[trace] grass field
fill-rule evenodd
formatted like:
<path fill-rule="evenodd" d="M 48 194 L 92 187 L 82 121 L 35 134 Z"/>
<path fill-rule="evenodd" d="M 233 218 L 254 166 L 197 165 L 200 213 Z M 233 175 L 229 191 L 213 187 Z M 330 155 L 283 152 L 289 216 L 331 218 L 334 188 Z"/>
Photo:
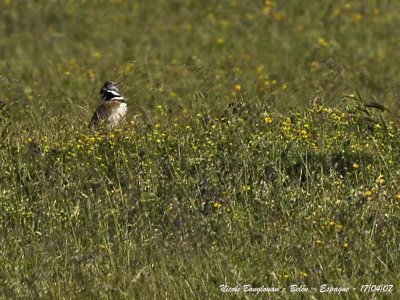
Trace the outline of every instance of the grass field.
<path fill-rule="evenodd" d="M 0 0 L 0 299 L 323 299 L 399 299 L 400 267 L 400 146 L 398 120 L 400 109 L 400 2 L 387 0 L 319 1 L 227 1 L 162 0 L 158 1 L 66 1 Z M 95 109 L 101 102 L 98 92 L 105 80 L 117 81 L 129 104 L 128 119 L 119 129 L 93 132 L 87 125 Z M 244 285 L 285 289 L 275 293 L 244 291 Z M 350 290 L 341 294 L 319 292 L 322 284 Z M 308 292 L 290 292 L 291 284 L 308 288 Z M 241 288 L 238 292 L 221 290 L 221 285 Z"/>

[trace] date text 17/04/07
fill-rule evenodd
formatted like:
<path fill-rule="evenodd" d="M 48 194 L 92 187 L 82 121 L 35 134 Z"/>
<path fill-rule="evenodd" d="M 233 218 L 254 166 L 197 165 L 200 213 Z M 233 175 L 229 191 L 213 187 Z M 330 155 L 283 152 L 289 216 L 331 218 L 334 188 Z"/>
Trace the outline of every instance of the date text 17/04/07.
<path fill-rule="evenodd" d="M 370 284 L 365 284 L 367 285 L 362 285 L 360 291 L 363 292 L 376 292 L 387 293 L 391 293 L 393 290 L 393 285 L 379 284 L 380 285 Z"/>

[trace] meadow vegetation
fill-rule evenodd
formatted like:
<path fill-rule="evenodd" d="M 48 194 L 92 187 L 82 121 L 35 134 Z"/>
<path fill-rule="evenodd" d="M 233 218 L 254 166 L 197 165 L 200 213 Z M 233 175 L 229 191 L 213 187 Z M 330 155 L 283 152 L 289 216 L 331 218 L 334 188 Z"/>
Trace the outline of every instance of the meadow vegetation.
<path fill-rule="evenodd" d="M 257 294 L 262 298 L 384 298 L 399 297 L 400 147 L 398 119 L 400 71 L 400 1 L 272 1 L 190 1 L 110 1 L 32 1 L 0 0 L 0 298 L 89 299 L 214 299 L 258 297 L 253 293 L 221 293 L 220 284 L 287 288 L 282 292 Z M 99 101 L 98 90 L 106 80 L 117 81 L 129 105 L 128 119 L 119 129 L 92 131 L 87 125 Z M 292 294 L 286 289 L 293 284 L 319 288 L 322 284 L 352 288 L 348 294 Z M 394 284 L 393 293 L 359 291 L 364 284 Z"/>

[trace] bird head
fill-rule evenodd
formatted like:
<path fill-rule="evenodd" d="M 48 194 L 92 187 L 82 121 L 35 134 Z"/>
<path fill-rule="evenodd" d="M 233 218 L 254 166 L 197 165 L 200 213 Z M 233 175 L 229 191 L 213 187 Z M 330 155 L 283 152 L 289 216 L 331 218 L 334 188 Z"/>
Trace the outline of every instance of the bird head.
<path fill-rule="evenodd" d="M 100 95 L 104 101 L 117 100 L 124 100 L 124 98 L 119 92 L 115 82 L 106 81 L 100 91 Z"/>

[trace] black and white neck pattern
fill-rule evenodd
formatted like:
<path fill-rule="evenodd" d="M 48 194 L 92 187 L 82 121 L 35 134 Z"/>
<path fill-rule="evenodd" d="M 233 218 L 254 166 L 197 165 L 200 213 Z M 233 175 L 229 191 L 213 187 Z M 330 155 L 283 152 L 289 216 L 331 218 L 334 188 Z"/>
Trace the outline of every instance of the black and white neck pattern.
<path fill-rule="evenodd" d="M 120 94 L 116 86 L 116 84 L 111 82 L 107 81 L 104 85 L 100 91 L 100 95 L 104 101 L 108 101 L 115 100 L 123 102 L 125 101 L 124 97 Z"/>

